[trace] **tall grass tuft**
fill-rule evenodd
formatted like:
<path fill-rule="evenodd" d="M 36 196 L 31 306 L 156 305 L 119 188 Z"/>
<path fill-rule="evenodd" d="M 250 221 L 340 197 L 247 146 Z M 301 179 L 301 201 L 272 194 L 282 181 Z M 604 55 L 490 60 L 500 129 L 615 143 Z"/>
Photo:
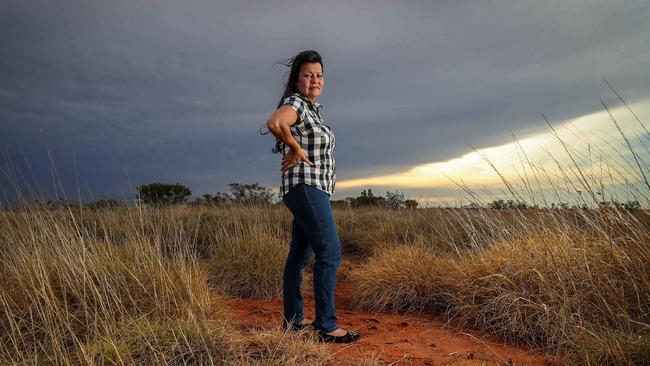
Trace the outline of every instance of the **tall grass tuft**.
<path fill-rule="evenodd" d="M 210 283 L 222 293 L 237 297 L 258 298 L 276 298 L 282 296 L 282 275 L 285 261 L 288 251 L 287 243 L 269 235 L 261 235 L 242 237 L 235 237 L 222 244 L 214 251 L 214 255 L 208 260 L 206 267 L 210 274 Z"/>

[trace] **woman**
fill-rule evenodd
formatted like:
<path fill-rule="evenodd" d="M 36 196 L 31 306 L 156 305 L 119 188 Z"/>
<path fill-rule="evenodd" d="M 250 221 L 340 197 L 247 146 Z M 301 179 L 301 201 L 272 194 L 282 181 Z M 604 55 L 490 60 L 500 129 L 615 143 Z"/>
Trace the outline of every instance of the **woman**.
<path fill-rule="evenodd" d="M 339 328 L 335 312 L 334 295 L 336 280 L 336 271 L 340 263 L 341 248 L 329 199 L 335 188 L 335 166 L 333 154 L 335 139 L 330 127 L 324 123 L 320 111 L 322 106 L 315 99 L 321 95 L 324 82 L 321 56 L 314 50 L 302 52 L 290 59 L 287 65 L 291 67 L 285 90 L 277 109 L 267 120 L 268 129 L 276 138 L 276 147 L 273 152 L 283 152 L 281 168 L 282 174 L 280 197 L 293 215 L 291 243 L 283 274 L 283 288 L 284 326 L 290 329 L 299 330 L 314 327 L 322 340 L 327 342 L 346 343 L 356 341 L 359 337 L 357 333 Z M 315 320 L 312 324 L 304 320 L 303 301 L 300 290 L 304 268 L 313 252 L 315 256 L 314 275 Z"/>

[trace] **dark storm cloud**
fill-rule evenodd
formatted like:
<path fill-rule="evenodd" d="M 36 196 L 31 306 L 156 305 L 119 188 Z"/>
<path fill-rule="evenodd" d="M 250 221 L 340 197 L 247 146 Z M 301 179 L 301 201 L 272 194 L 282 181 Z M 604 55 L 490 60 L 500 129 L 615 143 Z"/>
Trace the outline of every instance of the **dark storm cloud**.
<path fill-rule="evenodd" d="M 337 175 L 339 180 L 400 171 L 413 165 L 450 159 L 468 151 L 466 141 L 479 148 L 509 141 L 511 130 L 524 135 L 544 128 L 538 112 L 546 112 L 555 122 L 599 109 L 598 96 L 606 92 L 600 77 L 605 74 L 627 97 L 637 101 L 648 96 L 650 52 L 646 46 L 650 32 L 649 11 L 646 2 L 482 2 L 254 2 L 68 1 L 8 1 L 0 9 L 0 144 L 16 155 L 22 148 L 46 186 L 49 181 L 45 147 L 51 148 L 61 168 L 65 186 L 74 187 L 73 153 L 78 169 L 96 193 L 117 194 L 126 183 L 126 172 L 137 184 L 155 180 L 184 182 L 198 194 L 228 189 L 228 182 L 255 182 L 275 187 L 279 182 L 279 156 L 269 153 L 274 140 L 268 135 L 260 138 L 258 129 L 279 101 L 285 67 L 272 64 L 305 49 L 316 49 L 324 56 L 326 81 L 322 97 L 325 117 L 337 135 Z"/>

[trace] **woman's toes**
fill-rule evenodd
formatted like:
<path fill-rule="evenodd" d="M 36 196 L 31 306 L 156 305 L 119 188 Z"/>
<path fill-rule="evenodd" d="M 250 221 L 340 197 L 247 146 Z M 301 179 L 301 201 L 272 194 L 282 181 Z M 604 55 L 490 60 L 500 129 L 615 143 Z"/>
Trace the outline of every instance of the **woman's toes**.
<path fill-rule="evenodd" d="M 348 333 L 347 332 L 341 328 L 338 328 L 333 331 L 326 334 L 336 336 L 343 336 Z"/>

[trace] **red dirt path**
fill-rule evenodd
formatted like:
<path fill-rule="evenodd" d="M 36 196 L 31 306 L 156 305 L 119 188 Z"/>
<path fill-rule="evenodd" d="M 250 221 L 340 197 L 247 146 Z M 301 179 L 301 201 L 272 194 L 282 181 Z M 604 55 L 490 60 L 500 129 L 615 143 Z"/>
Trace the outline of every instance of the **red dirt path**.
<path fill-rule="evenodd" d="M 371 313 L 354 311 L 351 305 L 352 290 L 348 282 L 338 281 L 335 293 L 335 299 L 337 315 L 341 328 L 357 331 L 361 336 L 360 341 L 351 345 L 327 344 L 336 353 L 335 360 L 336 365 L 357 365 L 361 357 L 378 354 L 380 359 L 387 364 L 400 365 L 547 365 L 544 355 L 532 353 L 479 335 L 475 332 L 459 332 L 444 327 L 444 320 L 439 315 L 403 315 L 387 313 Z M 282 299 L 258 300 L 231 298 L 225 300 L 232 312 L 234 323 L 244 328 L 255 327 L 279 327 L 282 319 Z M 309 321 L 313 320 L 314 312 L 312 292 L 303 289 L 303 296 L 305 300 L 305 318 Z"/>

